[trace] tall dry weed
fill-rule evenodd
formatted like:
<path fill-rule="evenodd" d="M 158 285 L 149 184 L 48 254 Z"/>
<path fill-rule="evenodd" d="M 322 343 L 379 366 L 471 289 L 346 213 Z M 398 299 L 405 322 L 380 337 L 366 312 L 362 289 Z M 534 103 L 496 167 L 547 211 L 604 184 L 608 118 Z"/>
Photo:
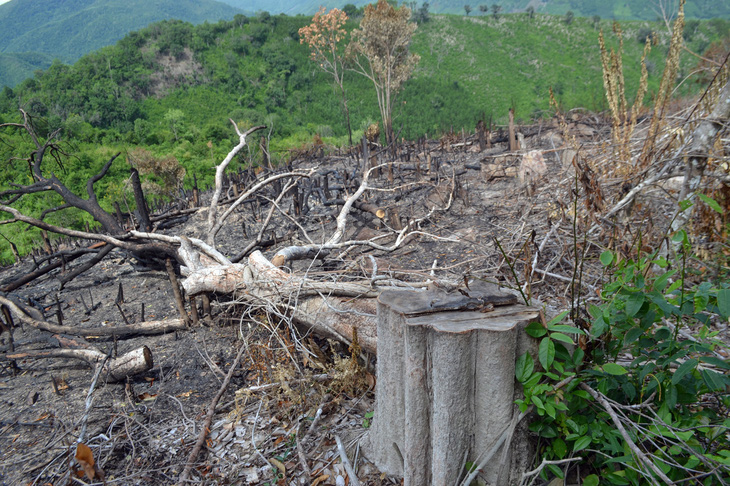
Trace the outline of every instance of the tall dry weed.
<path fill-rule="evenodd" d="M 652 36 L 647 37 L 641 61 L 641 74 L 639 85 L 634 103 L 629 107 L 626 97 L 623 67 L 623 33 L 619 24 L 614 22 L 613 31 L 619 42 L 618 50 L 607 49 L 603 32 L 599 32 L 599 45 L 601 57 L 605 93 L 612 119 L 612 131 L 613 153 L 616 163 L 611 165 L 615 171 L 614 175 L 625 177 L 632 172 L 631 140 L 637 123 L 638 114 L 642 108 L 644 97 L 647 91 L 648 81 L 648 71 L 646 65 L 646 59 L 650 51 Z"/>
<path fill-rule="evenodd" d="M 643 169 L 655 158 L 658 136 L 666 126 L 666 109 L 676 82 L 676 78 L 679 67 L 679 59 L 683 43 L 684 17 L 684 10 L 685 0 L 680 0 L 677 17 L 672 27 L 672 35 L 659 90 L 654 101 L 654 107 L 652 119 L 647 133 L 639 160 L 639 167 Z"/>

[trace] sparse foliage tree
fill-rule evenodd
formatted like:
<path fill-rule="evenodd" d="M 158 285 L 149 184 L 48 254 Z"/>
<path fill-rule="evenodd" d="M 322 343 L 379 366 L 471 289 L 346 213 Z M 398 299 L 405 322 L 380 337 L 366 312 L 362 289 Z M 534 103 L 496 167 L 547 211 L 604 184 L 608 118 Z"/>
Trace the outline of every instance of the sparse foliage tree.
<path fill-rule="evenodd" d="M 488 6 L 485 4 L 481 4 L 483 5 L 479 5 L 479 10 L 482 14 L 486 14 L 488 11 Z"/>
<path fill-rule="evenodd" d="M 154 176 L 156 180 L 150 181 L 143 181 L 142 186 L 146 194 L 154 194 L 169 197 L 174 197 L 182 186 L 186 171 L 175 156 L 170 155 L 159 158 L 154 156 L 151 152 L 143 148 L 134 148 L 128 152 L 127 157 L 130 165 L 138 169 L 141 174 Z"/>
<path fill-rule="evenodd" d="M 347 3 L 349 4 L 344 5 L 342 9 L 344 13 L 349 17 L 347 18 L 352 18 L 358 14 L 358 7 L 351 3 Z"/>
<path fill-rule="evenodd" d="M 494 19 L 498 19 L 502 8 L 501 6 L 497 4 L 493 4 L 491 7 L 492 15 Z"/>
<path fill-rule="evenodd" d="M 418 9 L 412 8 L 413 16 L 413 20 L 417 23 L 425 23 L 430 21 L 430 14 L 429 12 L 430 6 L 429 2 L 424 2 Z"/>
<path fill-rule="evenodd" d="M 385 0 L 378 0 L 377 4 L 371 4 L 365 7 L 365 13 L 359 29 L 352 31 L 352 39 L 348 47 L 348 56 L 353 62 L 355 71 L 371 80 L 374 85 L 388 144 L 394 140 L 392 126 L 392 112 L 396 94 L 411 74 L 420 57 L 409 51 L 412 36 L 417 27 L 414 23 L 410 23 L 411 10 L 404 6 L 396 9 Z"/>
<path fill-rule="evenodd" d="M 596 31 L 598 29 L 601 19 L 602 18 L 598 15 L 594 15 L 592 18 L 593 27 Z"/>
<path fill-rule="evenodd" d="M 531 5 L 527 7 L 526 12 L 527 13 L 529 18 L 532 19 L 533 19 L 535 14 L 535 10 L 533 6 L 531 6 Z"/>
<path fill-rule="evenodd" d="M 169 109 L 164 116 L 164 120 L 168 123 L 172 132 L 176 142 L 179 141 L 179 133 L 184 117 L 184 112 L 179 109 Z"/>
<path fill-rule="evenodd" d="M 348 134 L 349 144 L 353 144 L 347 96 L 344 87 L 344 56 L 342 43 L 348 32 L 343 28 L 348 18 L 346 13 L 336 8 L 332 9 L 329 13 L 325 13 L 325 8 L 321 7 L 315 15 L 311 24 L 299 29 L 300 43 L 308 45 L 311 51 L 311 59 L 316 62 L 321 70 L 331 75 L 340 91 Z"/>
<path fill-rule="evenodd" d="M 472 7 L 469 5 L 464 5 L 464 9 L 467 17 L 471 12 L 472 10 Z"/>
<path fill-rule="evenodd" d="M 570 25 L 574 19 L 574 14 L 573 12 L 569 10 L 570 11 L 566 12 L 564 19 L 564 21 L 566 25 Z"/>

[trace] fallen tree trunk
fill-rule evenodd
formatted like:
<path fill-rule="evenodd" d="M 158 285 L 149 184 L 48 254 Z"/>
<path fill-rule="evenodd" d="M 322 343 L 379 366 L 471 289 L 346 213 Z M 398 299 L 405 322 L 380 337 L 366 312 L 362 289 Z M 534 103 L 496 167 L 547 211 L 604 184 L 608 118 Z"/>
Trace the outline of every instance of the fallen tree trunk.
<path fill-rule="evenodd" d="M 256 251 L 248 258 L 248 264 L 234 264 L 205 267 L 189 274 L 182 284 L 188 295 L 212 292 L 230 294 L 252 305 L 259 305 L 274 313 L 288 312 L 293 319 L 322 334 L 350 343 L 356 328 L 361 347 L 369 352 L 376 353 L 376 343 L 375 296 L 380 292 L 367 283 L 343 282 L 324 282 L 286 273 L 271 263 L 260 252 Z"/>
<path fill-rule="evenodd" d="M 108 381 L 122 381 L 129 377 L 148 371 L 153 367 L 152 353 L 147 346 L 143 346 L 118 357 L 107 360 L 102 371 L 106 377 Z M 13 360 L 28 358 L 69 358 L 83 360 L 93 367 L 98 363 L 106 359 L 107 355 L 96 349 L 53 349 L 51 350 L 31 351 L 4 355 L 3 358 Z"/>
<path fill-rule="evenodd" d="M 13 301 L 1 296 L 0 297 L 0 304 L 7 306 L 10 310 L 18 319 L 34 328 L 45 331 L 54 333 L 67 334 L 78 336 L 115 336 L 119 337 L 133 335 L 154 335 L 179 330 L 183 330 L 187 328 L 185 322 L 181 319 L 172 319 L 161 321 L 149 321 L 120 326 L 108 327 L 84 328 L 59 325 L 31 317 L 28 313 Z"/>

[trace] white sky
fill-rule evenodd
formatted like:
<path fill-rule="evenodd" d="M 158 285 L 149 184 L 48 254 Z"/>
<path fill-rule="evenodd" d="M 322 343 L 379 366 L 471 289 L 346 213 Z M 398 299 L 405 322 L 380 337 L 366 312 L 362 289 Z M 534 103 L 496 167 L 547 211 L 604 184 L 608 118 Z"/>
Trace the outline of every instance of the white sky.
<path fill-rule="evenodd" d="M 9 1 L 11 0 L 0 0 L 0 4 L 3 4 L 8 2 Z"/>

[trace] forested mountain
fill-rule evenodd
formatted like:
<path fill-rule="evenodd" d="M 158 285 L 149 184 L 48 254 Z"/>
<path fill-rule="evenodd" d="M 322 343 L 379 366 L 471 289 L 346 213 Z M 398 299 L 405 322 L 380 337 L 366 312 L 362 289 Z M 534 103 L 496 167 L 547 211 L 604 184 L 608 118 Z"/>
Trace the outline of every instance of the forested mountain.
<path fill-rule="evenodd" d="M 0 53 L 12 54 L 11 58 L 4 57 L 0 63 L 0 86 L 7 84 L 11 86 L 31 75 L 34 69 L 50 65 L 49 59 L 57 58 L 64 62 L 72 62 L 89 52 L 114 43 L 131 31 L 140 29 L 154 22 L 166 19 L 181 19 L 195 24 L 207 21 L 216 22 L 222 19 L 232 19 L 234 15 L 242 11 L 224 3 L 212 0 L 126 0 L 122 2 L 114 0 L 13 0 L 0 6 Z"/>
<path fill-rule="evenodd" d="M 470 7 L 472 16 L 491 14 L 493 5 L 500 6 L 500 13 L 514 13 L 523 12 L 531 5 L 536 12 L 561 15 L 571 10 L 576 16 L 589 17 L 597 15 L 607 19 L 628 20 L 653 20 L 662 15 L 658 6 L 664 4 L 670 14 L 676 11 L 677 1 L 663 2 L 655 2 L 643 0 L 493 0 L 435 0 L 428 3 L 431 13 L 465 14 L 465 5 Z M 220 0 L 236 7 L 255 11 L 265 10 L 271 13 L 304 14 L 312 14 L 322 5 L 328 8 L 335 7 L 341 8 L 348 3 L 360 7 L 372 2 L 366 0 Z M 684 13 L 691 18 L 730 18 L 730 2 L 713 0 L 687 0 Z M 406 1 L 401 3 L 420 6 L 423 2 Z M 486 12 L 482 11 L 479 7 L 486 7 Z"/>

